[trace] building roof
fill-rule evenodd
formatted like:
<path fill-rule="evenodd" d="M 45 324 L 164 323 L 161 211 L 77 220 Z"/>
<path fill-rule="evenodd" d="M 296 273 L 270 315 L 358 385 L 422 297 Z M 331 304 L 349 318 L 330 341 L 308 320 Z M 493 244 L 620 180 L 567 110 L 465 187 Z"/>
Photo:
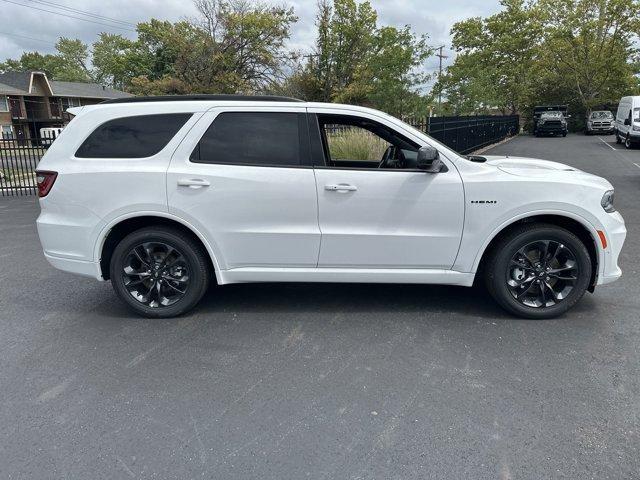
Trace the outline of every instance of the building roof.
<path fill-rule="evenodd" d="M 2 83 L 0 83 L 0 94 L 11 95 L 20 95 L 24 93 L 24 91 L 14 87 L 13 86 Z"/>
<path fill-rule="evenodd" d="M 83 98 L 112 99 L 129 97 L 133 95 L 124 92 L 93 83 L 54 81 L 50 81 L 44 72 L 34 71 L 21 72 L 9 71 L 4 73 L 0 73 L 0 94 L 9 95 L 32 95 L 33 81 L 35 76 L 41 76 L 48 86 L 52 96 L 78 97 Z"/>
<path fill-rule="evenodd" d="M 113 99 L 131 97 L 131 94 L 93 83 L 72 82 L 54 81 L 50 82 L 54 95 L 59 96 L 95 98 Z"/>
<path fill-rule="evenodd" d="M 0 74 L 0 83 L 4 84 L 19 90 L 22 92 L 28 92 L 31 80 L 32 73 L 36 72 L 29 72 L 7 71 L 7 72 Z"/>

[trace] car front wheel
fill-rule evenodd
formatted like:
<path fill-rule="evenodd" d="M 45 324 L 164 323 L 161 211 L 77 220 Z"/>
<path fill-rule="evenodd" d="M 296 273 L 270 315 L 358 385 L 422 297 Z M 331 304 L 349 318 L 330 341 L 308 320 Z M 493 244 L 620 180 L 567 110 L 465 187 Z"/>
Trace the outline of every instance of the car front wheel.
<path fill-rule="evenodd" d="M 633 148 L 633 144 L 631 140 L 631 138 L 629 134 L 626 135 L 624 144 L 626 149 L 631 149 Z"/>
<path fill-rule="evenodd" d="M 516 228 L 499 240 L 490 254 L 485 271 L 485 281 L 489 292 L 504 309 L 521 317 L 533 319 L 545 319 L 559 316 L 574 306 L 583 296 L 589 285 L 592 273 L 592 266 L 589 253 L 583 243 L 577 236 L 565 229 L 554 225 L 540 224 L 529 224 Z"/>
<path fill-rule="evenodd" d="M 208 288 L 210 276 L 210 270 L 207 254 L 197 242 L 179 230 L 165 227 L 150 227 L 133 232 L 124 238 L 115 248 L 110 263 L 110 276 L 113 287 L 118 296 L 134 311 L 143 316 L 155 318 L 166 318 L 180 315 L 193 308 L 200 300 Z"/>

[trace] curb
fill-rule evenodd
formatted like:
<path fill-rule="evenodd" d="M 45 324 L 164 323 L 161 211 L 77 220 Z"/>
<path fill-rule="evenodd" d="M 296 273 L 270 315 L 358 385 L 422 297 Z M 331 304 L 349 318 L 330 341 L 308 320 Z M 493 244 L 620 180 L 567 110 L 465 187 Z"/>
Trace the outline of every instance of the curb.
<path fill-rule="evenodd" d="M 482 148 L 472 153 L 474 155 L 478 155 L 484 153 L 493 148 L 507 143 L 514 139 L 518 137 L 520 135 L 514 135 L 506 138 L 501 141 Z"/>

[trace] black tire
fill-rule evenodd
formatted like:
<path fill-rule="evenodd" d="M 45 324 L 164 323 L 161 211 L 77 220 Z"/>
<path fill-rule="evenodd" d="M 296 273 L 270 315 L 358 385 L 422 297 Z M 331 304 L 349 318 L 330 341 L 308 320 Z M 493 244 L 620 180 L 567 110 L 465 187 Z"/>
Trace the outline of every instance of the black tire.
<path fill-rule="evenodd" d="M 501 238 L 489 253 L 484 269 L 486 286 L 492 297 L 507 311 L 520 317 L 532 319 L 547 319 L 560 316 L 573 307 L 582 297 L 589 286 L 592 272 L 592 265 L 589 253 L 582 241 L 576 235 L 565 229 L 551 224 L 526 224 L 515 228 Z M 530 306 L 516 299 L 508 283 L 511 279 L 512 259 L 525 247 L 533 243 L 547 241 L 561 245 L 563 250 L 572 253 L 577 269 L 576 280 L 566 297 L 549 306 Z M 532 278 L 538 278 L 532 267 Z M 555 295 L 549 299 L 552 303 L 555 299 Z M 545 279 L 532 281 L 540 283 Z M 534 285 L 534 289 L 542 287 Z"/>
<path fill-rule="evenodd" d="M 567 135 L 567 132 L 563 132 L 562 135 L 564 137 L 568 136 Z"/>
<path fill-rule="evenodd" d="M 622 142 L 617 132 L 615 132 L 616 140 L 616 144 L 621 144 Z"/>
<path fill-rule="evenodd" d="M 131 309 L 140 315 L 151 318 L 169 318 L 181 315 L 195 307 L 207 290 L 211 276 L 210 266 L 208 255 L 201 245 L 178 229 L 157 226 L 145 228 L 132 232 L 117 244 L 113 253 L 110 264 L 110 274 L 111 282 L 116 293 Z M 149 288 L 149 299 L 153 296 L 151 288 L 158 299 L 162 288 L 166 294 L 180 297 L 176 300 L 172 297 L 173 304 L 151 306 L 154 302 L 147 303 L 138 299 L 128 290 L 125 277 L 133 278 L 125 273 L 124 268 L 135 257 L 131 254 L 137 246 L 144 244 L 165 246 L 174 249 L 165 259 L 179 257 L 181 278 L 177 280 L 167 280 L 175 278 L 170 276 L 161 278 L 157 276 L 164 270 L 153 272 L 153 256 L 146 256 L 152 261 L 140 262 L 140 268 L 149 270 L 153 274 L 144 276 L 148 284 L 154 281 L 147 279 L 154 275 L 157 283 L 161 283 L 156 292 L 154 287 Z M 185 289 L 181 294 L 176 293 L 175 288 L 168 285 L 169 281 L 176 287 Z M 138 277 L 142 283 L 142 274 L 134 273 Z M 138 252 L 150 253 L 143 248 Z M 142 284 L 141 288 L 147 288 L 147 284 Z"/>
<path fill-rule="evenodd" d="M 626 149 L 633 149 L 634 146 L 630 136 L 628 133 L 627 136 L 626 135 L 625 140 L 624 145 Z"/>

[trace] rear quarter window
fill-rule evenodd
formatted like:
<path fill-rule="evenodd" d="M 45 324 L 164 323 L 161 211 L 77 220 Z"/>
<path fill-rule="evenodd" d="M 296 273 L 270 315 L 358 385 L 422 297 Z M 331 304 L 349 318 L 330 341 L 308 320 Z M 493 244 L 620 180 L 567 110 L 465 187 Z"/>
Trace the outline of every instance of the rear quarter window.
<path fill-rule="evenodd" d="M 79 158 L 143 158 L 153 156 L 162 150 L 192 115 L 191 113 L 178 113 L 174 114 L 161 114 L 124 117 L 111 120 L 97 127 L 82 144 L 77 151 L 75 156 Z"/>

